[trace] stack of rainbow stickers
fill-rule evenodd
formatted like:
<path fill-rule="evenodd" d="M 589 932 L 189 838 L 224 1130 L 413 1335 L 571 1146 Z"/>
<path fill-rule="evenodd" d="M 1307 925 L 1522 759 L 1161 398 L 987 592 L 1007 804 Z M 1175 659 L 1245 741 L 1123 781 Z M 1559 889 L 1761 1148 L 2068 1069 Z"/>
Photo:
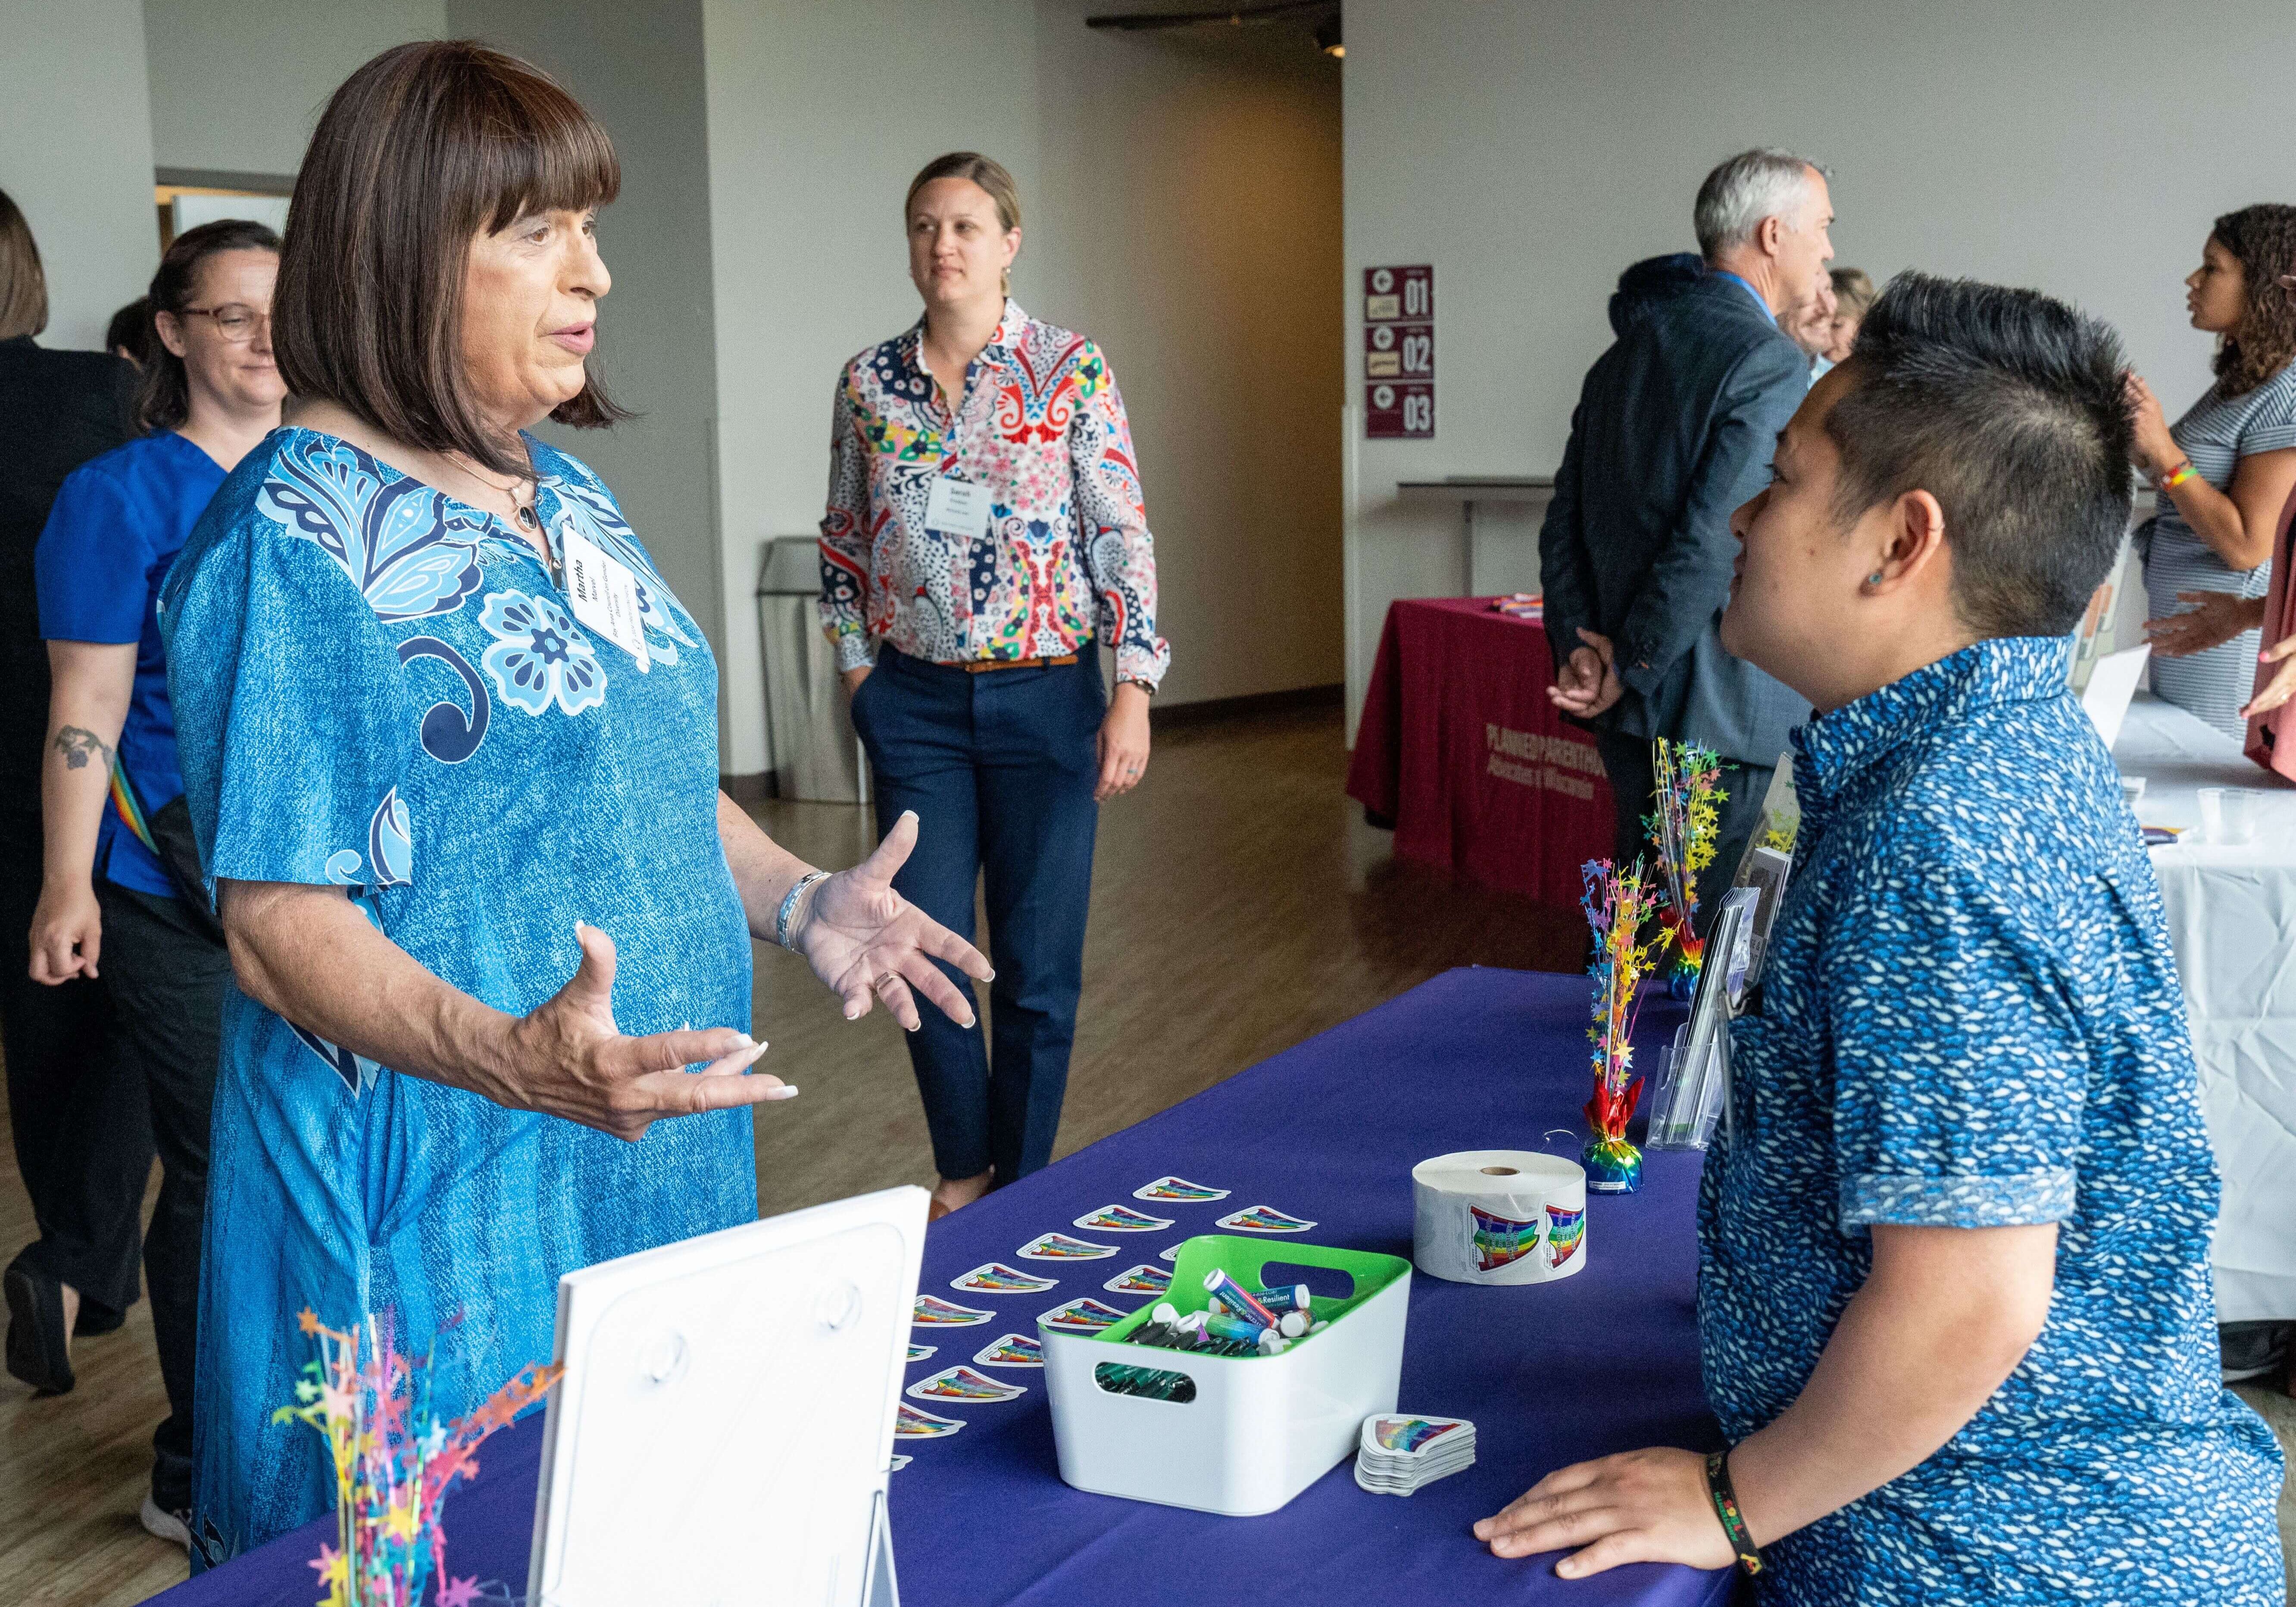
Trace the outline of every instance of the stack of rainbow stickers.
<path fill-rule="evenodd" d="M 989 1321 L 996 1315 L 993 1311 L 968 1308 L 929 1295 L 918 1295 L 913 1311 L 913 1322 L 919 1325 L 955 1326 L 973 1325 Z"/>
<path fill-rule="evenodd" d="M 1037 1292 L 1054 1287 L 1058 1280 L 1033 1275 L 1003 1263 L 993 1261 L 972 1270 L 953 1280 L 950 1286 L 957 1291 L 996 1294 Z"/>
<path fill-rule="evenodd" d="M 1120 1294 L 1161 1295 L 1169 1289 L 1172 1274 L 1163 1268 L 1146 1263 L 1142 1263 L 1115 1275 L 1103 1283 L 1103 1290 Z"/>
<path fill-rule="evenodd" d="M 1300 1218 L 1265 1205 L 1259 1205 L 1223 1217 L 1215 1224 L 1217 1227 L 1233 1232 L 1268 1234 L 1293 1234 L 1308 1231 L 1318 1225 L 1315 1221 Z"/>
<path fill-rule="evenodd" d="M 1037 1320 L 1040 1326 L 1068 1333 L 1090 1334 L 1100 1332 L 1125 1317 L 1128 1313 L 1088 1297 L 1081 1297 L 1040 1315 Z"/>
<path fill-rule="evenodd" d="M 1366 1491 L 1407 1496 L 1427 1484 L 1464 1470 L 1475 1462 L 1475 1427 L 1470 1421 L 1452 1418 L 1376 1414 L 1364 1421 L 1360 1432 L 1355 1480 Z"/>
<path fill-rule="evenodd" d="M 1196 1184 L 1175 1176 L 1166 1176 L 1134 1191 L 1134 1197 L 1147 1201 L 1174 1203 L 1204 1203 L 1228 1198 L 1230 1191 Z"/>
<path fill-rule="evenodd" d="M 1012 1368 L 1041 1368 L 1044 1365 L 1042 1343 L 1038 1339 L 1008 1332 L 973 1356 L 976 1365 Z"/>
<path fill-rule="evenodd" d="M 1073 1225 L 1087 1231 L 1122 1233 L 1157 1232 L 1173 1226 L 1173 1219 L 1155 1218 L 1120 1205 L 1111 1203 L 1076 1218 Z"/>
<path fill-rule="evenodd" d="M 897 1439 L 920 1439 L 945 1437 L 955 1434 L 965 1425 L 964 1421 L 939 1415 L 903 1403 L 898 1406 L 895 1432 Z"/>
<path fill-rule="evenodd" d="M 1011 1400 L 1026 1392 L 1026 1387 L 992 1378 L 970 1366 L 961 1365 L 947 1368 L 908 1387 L 906 1392 L 911 1398 L 937 1402 L 976 1404 Z"/>
<path fill-rule="evenodd" d="M 1045 1261 L 1067 1261 L 1101 1259 L 1117 1254 L 1117 1246 L 1093 1243 L 1055 1232 L 1043 1234 L 1021 1248 L 1016 1253 L 1020 1258 Z"/>

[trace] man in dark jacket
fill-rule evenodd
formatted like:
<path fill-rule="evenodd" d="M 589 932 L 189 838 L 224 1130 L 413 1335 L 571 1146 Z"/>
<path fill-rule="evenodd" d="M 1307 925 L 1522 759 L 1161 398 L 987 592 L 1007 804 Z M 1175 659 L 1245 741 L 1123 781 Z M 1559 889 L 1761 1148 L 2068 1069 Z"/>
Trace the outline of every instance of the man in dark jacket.
<path fill-rule="evenodd" d="M 1730 158 L 1705 178 L 1693 213 L 1705 275 L 1634 318 L 1587 374 L 1539 540 L 1546 627 L 1557 665 L 1550 696 L 1564 714 L 1591 726 L 1617 801 L 1616 853 L 1622 864 L 1647 852 L 1642 819 L 1651 808 L 1651 738 L 1704 742 L 1726 761 L 1718 855 L 1697 890 L 1703 921 L 1710 921 L 1751 835 L 1789 728 L 1807 717 L 1807 705 L 1780 683 L 1722 650 L 1717 632 L 1737 550 L 1729 529 L 1732 512 L 1770 483 L 1772 444 L 1809 388 L 1808 357 L 1775 324 L 1777 311 L 1806 297 L 1831 258 L 1832 204 L 1824 172 L 1800 158 L 1767 148 Z"/>

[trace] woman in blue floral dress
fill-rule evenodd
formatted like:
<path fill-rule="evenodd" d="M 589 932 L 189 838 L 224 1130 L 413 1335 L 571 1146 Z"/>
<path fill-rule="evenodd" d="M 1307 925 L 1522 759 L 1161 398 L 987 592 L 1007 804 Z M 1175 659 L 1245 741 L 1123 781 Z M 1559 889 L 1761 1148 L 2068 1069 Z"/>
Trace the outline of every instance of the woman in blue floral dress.
<path fill-rule="evenodd" d="M 324 1512 L 331 1483 L 316 1435 L 270 1421 L 310 1353 L 299 1311 L 340 1327 L 388 1310 L 414 1349 L 439 1335 L 432 1380 L 443 1414 L 456 1414 L 552 1349 L 556 1281 L 569 1269 L 755 1218 L 752 1106 L 797 1091 L 749 1070 L 752 936 L 799 949 L 857 1016 L 877 998 L 914 1028 L 918 991 L 954 1014 L 970 1013 L 934 958 L 980 977 L 987 962 L 890 890 L 917 828 L 907 816 L 863 866 L 828 877 L 775 847 L 717 790 L 715 662 L 604 486 L 583 464 L 523 432 L 542 419 L 597 426 L 618 416 L 585 370 L 607 276 L 592 231 L 619 178 L 607 136 L 557 85 L 527 65 L 470 44 L 422 42 L 378 56 L 338 90 L 306 155 L 275 303 L 275 348 L 299 409 L 232 474 L 184 547 L 161 598 L 184 783 L 237 974 L 225 1013 L 200 1317 L 194 1559 L 211 1564 Z"/>

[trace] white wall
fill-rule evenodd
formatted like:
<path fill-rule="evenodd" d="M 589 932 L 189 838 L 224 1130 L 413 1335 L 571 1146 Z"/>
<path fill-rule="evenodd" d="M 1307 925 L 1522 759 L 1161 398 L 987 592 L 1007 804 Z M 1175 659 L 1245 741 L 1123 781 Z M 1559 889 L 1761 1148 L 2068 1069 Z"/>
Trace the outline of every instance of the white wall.
<path fill-rule="evenodd" d="M 601 250 L 614 283 L 601 307 L 597 367 L 615 398 L 641 416 L 607 430 L 577 431 L 545 424 L 539 432 L 593 466 L 611 488 L 671 588 L 701 626 L 730 681 L 719 577 L 715 440 L 717 364 L 712 320 L 711 208 L 701 0 L 449 0 L 446 21 L 452 35 L 485 39 L 545 69 L 567 86 L 612 136 L 622 169 L 621 197 L 600 215 Z M 726 748 L 726 701 L 720 697 L 720 769 L 737 769 Z"/>
<path fill-rule="evenodd" d="M 1035 27 L 1027 0 L 879 0 L 865 12 L 805 0 L 701 0 L 706 32 L 724 594 L 726 600 L 722 697 L 728 735 L 722 767 L 739 775 L 769 768 L 754 594 L 759 544 L 771 537 L 815 533 L 823 513 L 833 384 L 842 365 L 862 348 L 904 330 L 919 312 L 906 274 L 901 200 L 916 168 L 947 149 L 981 149 L 1005 164 L 1029 195 L 1038 177 L 1037 123 L 1028 92 L 1035 75 Z M 1033 245 L 1025 244 L 1014 292 L 1033 312 L 1056 316 L 1039 293 Z"/>
<path fill-rule="evenodd" d="M 1033 315 L 1090 333 L 1108 352 L 1135 429 L 1160 565 L 1160 627 L 1175 645 L 1166 703 L 1324 684 L 1339 678 L 1336 319 L 1329 298 L 1338 267 L 1337 76 L 1300 35 L 1275 54 L 1205 42 L 1115 37 L 1086 30 L 1084 0 L 891 0 L 867 19 L 794 0 L 706 0 L 718 343 L 731 771 L 767 767 L 759 660 L 751 603 L 761 540 L 815 531 L 823 510 L 832 385 L 846 359 L 914 322 L 919 306 L 906 277 L 899 202 L 917 166 L 947 149 L 981 149 L 1011 168 L 1023 190 L 1025 242 L 1013 293 Z"/>
<path fill-rule="evenodd" d="M 1029 310 L 1088 332 L 1108 355 L 1133 424 L 1158 561 L 1160 630 L 1173 643 L 1174 662 L 1158 701 L 1171 704 L 1337 683 L 1341 678 L 1340 461 L 1336 420 L 1342 390 L 1341 321 L 1330 296 L 1341 271 L 1340 67 L 1296 29 L 1126 34 L 1086 29 L 1084 16 L 1110 9 L 1102 0 L 1039 0 L 1038 90 L 1044 176 L 1034 206 L 1054 232 L 1037 264 L 1063 291 L 1059 302 Z"/>
<path fill-rule="evenodd" d="M 334 90 L 357 66 L 386 48 L 412 39 L 445 37 L 448 26 L 443 0 L 143 0 L 144 31 L 150 59 L 153 156 L 159 167 L 288 176 L 296 172 L 317 116 Z"/>
<path fill-rule="evenodd" d="M 50 299 L 50 323 L 41 342 L 55 348 L 100 348 L 111 313 L 142 294 L 156 265 L 159 243 L 142 15 L 135 0 L 0 0 L 0 184 L 24 211 L 42 254 Z"/>
<path fill-rule="evenodd" d="M 1345 78 L 1349 385 L 1360 391 L 1360 271 L 1365 265 L 1431 261 L 1437 265 L 1438 434 L 1433 442 L 1362 444 L 1350 541 L 1362 579 L 1349 620 L 1353 708 L 1389 600 L 1456 592 L 1462 561 L 1456 514 L 1394 503 L 1396 480 L 1458 473 L 1552 472 L 1585 369 L 1609 341 L 1603 304 L 1619 269 L 1644 255 L 1691 248 L 1690 208 L 1700 178 L 1720 158 L 1758 143 L 1798 148 L 1833 168 L 1838 260 L 1884 278 L 1906 267 L 2038 286 L 2112 320 L 2174 414 L 2206 386 L 2207 340 L 2185 326 L 2181 287 L 2214 216 L 2254 201 L 2296 201 L 2285 128 L 2296 7 L 2194 0 L 2176 11 L 2177 37 L 2206 48 L 2155 49 L 2161 12 L 2136 0 L 1950 0 L 1915 6 L 1809 5 L 1778 0 L 1701 6 L 1631 0 L 1347 0 Z"/>

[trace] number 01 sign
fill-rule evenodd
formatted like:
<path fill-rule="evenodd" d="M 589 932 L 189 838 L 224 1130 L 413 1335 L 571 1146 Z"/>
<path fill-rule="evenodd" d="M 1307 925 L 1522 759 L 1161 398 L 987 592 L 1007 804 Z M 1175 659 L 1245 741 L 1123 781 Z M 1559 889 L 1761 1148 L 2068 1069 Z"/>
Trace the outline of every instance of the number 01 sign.
<path fill-rule="evenodd" d="M 1366 268 L 1364 317 L 1366 434 L 1371 439 L 1431 439 L 1434 435 L 1434 324 L 1431 265 Z"/>

